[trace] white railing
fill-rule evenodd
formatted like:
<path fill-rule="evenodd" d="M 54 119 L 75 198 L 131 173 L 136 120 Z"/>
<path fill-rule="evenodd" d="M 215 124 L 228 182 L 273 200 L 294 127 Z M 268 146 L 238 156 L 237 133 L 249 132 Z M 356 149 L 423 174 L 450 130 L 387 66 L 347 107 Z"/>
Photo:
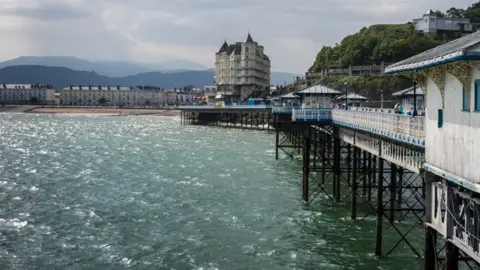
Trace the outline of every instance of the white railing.
<path fill-rule="evenodd" d="M 349 107 L 349 110 L 360 111 L 366 111 L 384 113 L 394 113 L 394 109 L 392 108 L 379 108 L 361 107 Z M 420 115 L 424 115 L 425 112 L 422 110 L 417 110 L 417 114 Z M 411 116 L 413 112 L 404 112 L 403 115 L 409 115 Z"/>
<path fill-rule="evenodd" d="M 260 109 L 265 108 L 265 109 L 273 107 L 270 105 L 262 104 L 254 105 L 242 104 L 238 104 L 231 107 L 241 108 L 245 108 Z M 226 107 L 228 107 L 227 105 Z"/>
<path fill-rule="evenodd" d="M 254 105 L 241 104 L 231 105 L 222 105 L 222 106 L 214 104 L 210 104 L 206 105 L 182 106 L 178 107 L 181 109 L 213 109 L 211 108 L 220 109 L 267 109 L 272 107 L 269 105 L 264 104 Z"/>
<path fill-rule="evenodd" d="M 414 116 L 401 114 L 389 113 L 393 109 L 376 109 L 372 110 L 365 108 L 353 108 L 348 110 L 336 109 L 332 111 L 332 121 L 337 124 L 344 125 L 387 136 L 403 141 L 424 146 L 425 137 L 424 126 L 424 116 Z"/>
<path fill-rule="evenodd" d="M 283 107 L 277 106 L 273 106 L 272 109 L 272 113 L 275 114 L 292 114 L 293 109 L 298 107 L 287 106 Z"/>
<path fill-rule="evenodd" d="M 292 117 L 292 121 L 307 122 L 328 122 L 332 120 L 332 109 L 318 108 L 320 109 L 293 109 Z"/>

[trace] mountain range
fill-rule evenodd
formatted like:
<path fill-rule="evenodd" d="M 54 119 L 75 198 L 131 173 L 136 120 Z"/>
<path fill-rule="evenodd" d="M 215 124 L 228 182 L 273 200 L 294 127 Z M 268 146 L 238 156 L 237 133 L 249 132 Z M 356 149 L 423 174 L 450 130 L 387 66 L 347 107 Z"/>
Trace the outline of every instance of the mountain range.
<path fill-rule="evenodd" d="M 74 57 L 52 56 L 22 56 L 0 63 L 0 83 L 30 83 L 53 84 L 58 90 L 70 85 L 118 85 L 122 86 L 135 85 L 153 85 L 168 88 L 190 86 L 199 87 L 214 84 L 214 71 L 195 62 L 179 60 L 175 60 L 156 64 L 146 64 L 123 61 L 102 61 L 96 62 Z M 281 72 L 271 72 L 271 85 L 282 85 L 293 81 L 296 74 Z"/>

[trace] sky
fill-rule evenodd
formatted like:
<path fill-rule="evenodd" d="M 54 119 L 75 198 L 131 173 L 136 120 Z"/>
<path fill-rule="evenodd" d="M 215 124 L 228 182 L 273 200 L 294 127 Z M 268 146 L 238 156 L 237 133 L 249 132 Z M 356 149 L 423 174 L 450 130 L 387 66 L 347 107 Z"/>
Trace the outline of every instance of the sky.
<path fill-rule="evenodd" d="M 176 59 L 194 61 L 213 69 L 215 55 L 225 39 L 229 42 L 245 41 L 249 30 L 254 40 L 265 47 L 265 53 L 270 57 L 273 71 L 304 73 L 312 64 L 321 46 L 338 44 L 343 37 L 356 32 L 365 26 L 382 23 L 404 23 L 420 16 L 429 9 L 444 11 L 453 5 L 464 9 L 477 1 L 471 0 L 276 0 L 0 0 L 0 60 L 7 60 L 15 57 L 28 55 L 45 56 L 73 56 L 95 61 L 104 60 L 116 60 L 155 63 Z"/>

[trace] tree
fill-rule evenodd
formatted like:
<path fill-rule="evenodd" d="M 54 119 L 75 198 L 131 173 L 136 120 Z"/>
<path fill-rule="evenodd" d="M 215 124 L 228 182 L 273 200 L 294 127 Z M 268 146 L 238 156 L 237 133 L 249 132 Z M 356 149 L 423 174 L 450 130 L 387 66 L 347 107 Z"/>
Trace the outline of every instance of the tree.
<path fill-rule="evenodd" d="M 103 106 L 107 103 L 107 100 L 103 97 L 101 97 L 98 101 L 99 104 Z"/>
<path fill-rule="evenodd" d="M 446 11 L 446 17 L 453 18 L 465 18 L 465 16 L 466 10 L 462 9 L 458 9 L 454 7 L 452 7 Z"/>
<path fill-rule="evenodd" d="M 474 4 L 473 3 L 470 7 L 469 6 L 465 12 L 465 18 L 466 18 L 470 19 L 471 23 L 480 23 L 480 1 Z"/>
<path fill-rule="evenodd" d="M 436 16 L 440 18 L 446 17 L 446 15 L 441 11 L 440 10 L 436 10 L 435 13 Z"/>
<path fill-rule="evenodd" d="M 31 97 L 30 102 L 30 104 L 34 105 L 38 105 L 39 101 L 37 97 Z"/>

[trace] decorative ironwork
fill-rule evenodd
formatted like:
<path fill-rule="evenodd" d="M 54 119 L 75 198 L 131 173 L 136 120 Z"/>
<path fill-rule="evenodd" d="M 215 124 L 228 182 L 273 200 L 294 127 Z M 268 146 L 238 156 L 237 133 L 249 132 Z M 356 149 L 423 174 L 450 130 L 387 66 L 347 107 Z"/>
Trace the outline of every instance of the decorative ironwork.
<path fill-rule="evenodd" d="M 424 98 L 426 98 L 427 88 L 427 81 L 428 75 L 427 71 L 423 70 L 420 70 L 416 71 L 408 71 L 400 72 L 400 74 L 408 78 L 417 83 L 421 88 L 423 92 L 424 96 Z"/>
<path fill-rule="evenodd" d="M 464 89 L 465 89 L 467 98 L 467 104 L 470 104 L 471 82 L 471 78 L 472 74 L 471 67 L 470 65 L 464 62 L 457 62 L 447 65 L 446 66 L 446 71 L 451 74 L 459 80 L 462 84 Z M 470 108 L 470 106 L 467 107 Z"/>
<path fill-rule="evenodd" d="M 432 79 L 433 81 L 437 86 L 441 94 L 442 100 L 442 108 L 445 108 L 445 71 L 446 67 L 444 66 L 437 66 L 439 67 L 432 68 L 431 71 Z"/>
<path fill-rule="evenodd" d="M 480 70 L 480 61 L 469 61 L 465 62 L 465 63 L 478 70 L 479 72 Z"/>

